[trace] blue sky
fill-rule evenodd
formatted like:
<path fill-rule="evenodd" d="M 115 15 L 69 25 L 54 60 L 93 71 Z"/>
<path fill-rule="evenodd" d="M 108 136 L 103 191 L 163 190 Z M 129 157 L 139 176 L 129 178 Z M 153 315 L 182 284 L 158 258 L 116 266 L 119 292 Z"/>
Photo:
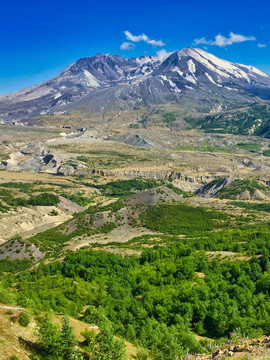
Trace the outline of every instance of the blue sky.
<path fill-rule="evenodd" d="M 223 2 L 208 0 L 195 0 L 189 1 L 175 0 L 157 1 L 149 0 L 124 1 L 60 0 L 10 0 L 2 2 L 0 17 L 0 42 L 1 46 L 0 67 L 0 94 L 10 92 L 48 79 L 56 75 L 67 66 L 82 57 L 88 57 L 100 52 L 120 55 L 126 57 L 146 55 L 154 55 L 161 50 L 172 51 L 191 46 L 201 47 L 219 57 L 235 62 L 254 65 L 270 75 L 270 3 L 266 0 L 228 0 Z"/>

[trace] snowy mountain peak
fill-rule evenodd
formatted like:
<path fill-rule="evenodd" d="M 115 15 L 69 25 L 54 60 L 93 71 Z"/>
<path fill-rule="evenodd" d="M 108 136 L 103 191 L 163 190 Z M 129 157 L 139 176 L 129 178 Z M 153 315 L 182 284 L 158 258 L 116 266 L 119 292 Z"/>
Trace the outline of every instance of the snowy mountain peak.
<path fill-rule="evenodd" d="M 219 58 L 201 49 L 193 48 L 184 48 L 167 58 L 154 73 L 154 75 L 161 76 L 165 76 L 180 89 L 186 86 L 195 85 L 201 88 L 211 87 L 215 86 L 220 88 L 224 87 L 228 90 L 232 90 L 239 91 L 242 86 L 246 89 L 251 89 L 256 86 L 269 87 L 270 85 L 270 77 L 264 73 L 252 66 L 248 66 L 230 62 Z"/>
<path fill-rule="evenodd" d="M 34 116 L 58 112 L 66 112 L 88 106 L 93 111 L 104 111 L 114 109 L 133 109 L 142 106 L 149 106 L 173 102 L 180 105 L 187 100 L 191 104 L 196 102 L 209 104 L 223 101 L 244 102 L 248 103 L 261 99 L 270 101 L 270 77 L 253 66 L 234 63 L 219 58 L 201 49 L 195 48 L 185 48 L 172 54 L 161 62 L 157 56 L 144 56 L 128 59 L 117 55 L 105 54 L 100 53 L 92 57 L 82 58 L 65 69 L 56 77 L 40 84 L 13 93 L 0 96 L 0 118 L 6 120 L 27 118 Z"/>
<path fill-rule="evenodd" d="M 193 58 L 206 67 L 211 71 L 215 71 L 219 73 L 219 75 L 225 76 L 227 79 L 229 76 L 234 77 L 246 79 L 245 80 L 250 83 L 253 80 L 249 78 L 249 75 L 254 78 L 258 76 L 266 78 L 268 84 L 269 76 L 253 66 L 244 65 L 230 62 L 231 61 L 223 60 L 201 49 L 197 48 L 185 48 L 178 51 L 178 57 L 191 57 Z"/>

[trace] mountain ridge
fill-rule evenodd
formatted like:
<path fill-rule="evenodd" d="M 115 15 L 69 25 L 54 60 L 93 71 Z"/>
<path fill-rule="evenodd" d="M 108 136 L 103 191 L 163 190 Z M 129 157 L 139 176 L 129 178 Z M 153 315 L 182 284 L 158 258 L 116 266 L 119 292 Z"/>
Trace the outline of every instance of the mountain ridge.
<path fill-rule="evenodd" d="M 263 100 L 270 100 L 270 76 L 253 66 L 234 63 L 221 59 L 203 50 L 196 48 L 184 48 L 173 53 L 161 62 L 158 57 L 144 56 L 130 59 L 115 55 L 98 53 L 94 56 L 82 58 L 66 68 L 57 76 L 41 83 L 9 94 L 0 95 L 0 119 L 3 123 L 15 120 L 22 120 L 36 116 L 59 113 L 67 113 L 76 109 L 88 108 L 93 112 L 104 112 L 112 110 L 135 110 L 142 106 L 148 107 L 161 104 L 172 103 L 183 105 L 187 101 L 192 102 L 200 107 L 206 104 L 212 107 L 225 102 L 252 103 Z"/>

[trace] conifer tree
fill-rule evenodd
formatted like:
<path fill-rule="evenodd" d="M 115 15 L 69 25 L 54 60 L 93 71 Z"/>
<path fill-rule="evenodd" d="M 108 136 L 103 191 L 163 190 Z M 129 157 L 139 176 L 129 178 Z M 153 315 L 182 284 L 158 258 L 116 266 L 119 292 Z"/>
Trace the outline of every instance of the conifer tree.
<path fill-rule="evenodd" d="M 70 325 L 70 323 L 68 317 L 69 316 L 65 316 L 62 328 L 61 335 L 61 352 L 64 360 L 70 360 L 74 358 L 74 348 L 77 343 L 75 337 L 73 333 L 73 329 Z"/>
<path fill-rule="evenodd" d="M 47 315 L 44 318 L 40 319 L 39 336 L 39 345 L 40 351 L 42 355 L 46 356 L 46 359 L 51 359 L 56 360 L 61 359 L 61 334 L 59 329 L 56 325 L 52 324 Z"/>
<path fill-rule="evenodd" d="M 124 342 L 115 338 L 110 327 L 106 326 L 96 337 L 97 342 L 93 352 L 92 353 L 91 360 L 122 360 L 125 354 L 125 347 Z"/>

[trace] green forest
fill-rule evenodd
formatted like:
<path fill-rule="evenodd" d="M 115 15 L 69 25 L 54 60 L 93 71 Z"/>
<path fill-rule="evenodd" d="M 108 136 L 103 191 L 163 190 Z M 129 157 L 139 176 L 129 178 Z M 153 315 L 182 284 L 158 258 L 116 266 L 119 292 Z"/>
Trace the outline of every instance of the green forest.
<path fill-rule="evenodd" d="M 225 232 L 215 236 L 178 242 L 176 239 L 165 247 L 158 246 L 143 252 L 139 258 L 131 256 L 125 257 L 87 249 L 68 253 L 63 262 L 55 261 L 48 264 L 41 263 L 36 269 L 3 278 L 0 296 L 6 300 L 41 311 L 65 313 L 102 327 L 109 326 L 116 335 L 150 351 L 153 359 L 171 359 L 189 353 L 199 353 L 206 350 L 209 342 L 205 340 L 197 341 L 194 334 L 221 341 L 230 338 L 230 333 L 237 333 L 243 336 L 254 337 L 264 334 L 270 334 L 270 300 L 269 296 L 270 280 L 269 243 L 270 227 L 252 227 L 244 231 Z M 217 249 L 249 254 L 244 261 L 240 259 L 222 259 L 217 257 L 209 261 L 206 252 Z M 5 262 L 7 272 L 9 264 Z M 85 304 L 88 308 L 83 311 Z"/>
<path fill-rule="evenodd" d="M 180 190 L 182 201 L 164 201 L 173 189 L 157 188 L 152 196 L 164 196 L 155 204 L 139 203 L 132 207 L 126 194 L 154 188 L 156 181 L 117 181 L 98 188 L 110 199 L 114 196 L 115 201 L 104 206 L 92 205 L 62 225 L 40 233 L 28 239 L 29 244 L 34 244 L 47 254 L 36 266 L 28 258 L 14 261 L 8 259 L 0 260 L 0 302 L 21 306 L 29 310 L 40 324 L 38 341 L 33 352 L 33 360 L 44 359 L 63 359 L 120 360 L 125 359 L 124 340 L 132 343 L 138 350 L 137 360 L 172 360 L 183 358 L 189 354 L 211 353 L 214 347 L 232 341 L 232 333 L 240 337 L 253 338 L 270 334 L 270 222 L 255 222 L 257 214 L 268 214 L 269 203 L 229 201 L 228 207 L 243 211 L 242 215 L 203 206 L 194 206 L 187 202 L 192 198 L 184 197 Z M 65 250 L 65 244 L 78 236 L 92 236 L 99 234 L 106 236 L 119 228 L 125 211 L 128 213 L 127 220 L 131 229 L 143 228 L 154 233 L 137 236 L 126 242 L 96 243 L 76 251 Z M 50 321 L 50 314 L 64 314 L 80 320 L 86 324 L 93 324 L 101 330 L 99 334 L 85 333 L 82 343 L 74 342 L 70 325 L 65 319 L 62 330 Z M 220 197 L 233 198 L 237 188 L 257 189 L 260 184 L 240 180 L 220 193 Z M 56 201 L 59 197 L 43 192 L 35 197 L 38 203 Z M 63 331 L 70 333 L 69 353 L 65 353 Z M 95 228 L 95 220 L 100 221 L 103 213 L 108 214 L 108 220 L 99 228 Z M 25 318 L 20 320 L 26 327 L 29 321 Z M 114 252 L 106 252 L 111 245 Z M 22 239 L 17 239 L 17 243 L 25 243 Z"/>

